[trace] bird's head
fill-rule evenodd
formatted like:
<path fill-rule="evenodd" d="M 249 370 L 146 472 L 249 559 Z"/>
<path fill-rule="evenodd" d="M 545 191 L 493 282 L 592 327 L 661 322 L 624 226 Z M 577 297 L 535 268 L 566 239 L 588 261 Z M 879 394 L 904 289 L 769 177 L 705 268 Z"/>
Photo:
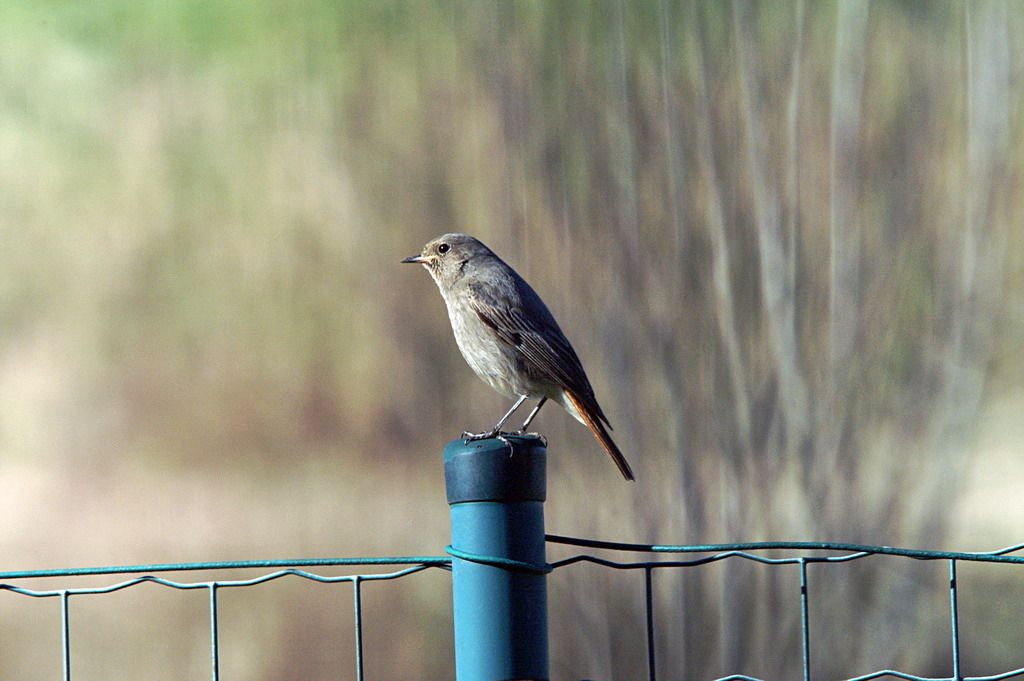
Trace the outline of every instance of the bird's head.
<path fill-rule="evenodd" d="M 465 264 L 475 257 L 494 255 L 482 242 L 471 236 L 458 233 L 449 233 L 431 240 L 423 248 L 420 254 L 405 258 L 400 262 L 422 264 L 443 291 L 463 275 Z"/>

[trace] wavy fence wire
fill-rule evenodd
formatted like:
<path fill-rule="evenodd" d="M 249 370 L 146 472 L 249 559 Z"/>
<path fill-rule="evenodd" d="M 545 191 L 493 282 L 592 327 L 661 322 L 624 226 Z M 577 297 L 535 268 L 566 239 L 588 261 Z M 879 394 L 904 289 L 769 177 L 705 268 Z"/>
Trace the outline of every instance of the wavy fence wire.
<path fill-rule="evenodd" d="M 363 660 L 363 619 L 360 587 L 363 582 L 396 580 L 434 568 L 450 570 L 453 558 L 446 556 L 250 561 L 116 566 L 92 568 L 0 572 L 0 590 L 27 597 L 60 599 L 63 680 L 72 680 L 71 651 L 73 638 L 69 618 L 72 597 L 98 596 L 149 583 L 180 590 L 203 590 L 208 591 L 212 681 L 220 680 L 220 646 L 218 632 L 218 590 L 250 587 L 287 577 L 328 584 L 349 582 L 352 586 L 355 641 L 356 679 L 363 681 L 366 677 Z M 695 557 L 673 560 L 623 561 L 582 553 L 548 564 L 553 571 L 579 563 L 590 563 L 612 569 L 641 571 L 644 578 L 648 680 L 657 680 L 655 644 L 656 611 L 653 595 L 654 572 L 661 570 L 690 568 L 726 560 L 746 560 L 772 566 L 797 566 L 798 578 L 794 578 L 794 597 L 800 600 L 802 677 L 806 681 L 814 678 L 810 650 L 814 628 L 809 616 L 810 591 L 807 576 L 813 564 L 847 563 L 875 555 L 895 556 L 918 560 L 947 562 L 949 573 L 949 605 L 952 669 L 947 677 L 925 677 L 887 668 L 849 679 L 853 681 L 890 677 L 916 681 L 994 681 L 1024 677 L 1024 666 L 989 676 L 966 676 L 961 666 L 957 570 L 958 562 L 975 562 L 1024 565 L 1024 543 L 990 552 L 950 552 L 826 542 L 766 542 L 704 545 L 652 545 L 600 541 L 547 534 L 546 542 L 605 551 L 660 555 L 677 554 Z M 13 583 L 32 579 L 124 574 L 143 575 L 105 586 L 40 590 Z M 154 576 L 158 573 L 198 571 L 222 571 L 257 568 L 273 570 L 255 578 L 233 580 L 181 581 Z M 329 577 L 308 571 L 311 567 L 397 567 L 393 571 Z M 751 676 L 731 674 L 715 681 L 763 681 Z M 762 556 L 762 552 L 782 551 L 797 554 L 783 557 Z M 480 562 L 498 564 L 486 557 L 476 557 Z"/>

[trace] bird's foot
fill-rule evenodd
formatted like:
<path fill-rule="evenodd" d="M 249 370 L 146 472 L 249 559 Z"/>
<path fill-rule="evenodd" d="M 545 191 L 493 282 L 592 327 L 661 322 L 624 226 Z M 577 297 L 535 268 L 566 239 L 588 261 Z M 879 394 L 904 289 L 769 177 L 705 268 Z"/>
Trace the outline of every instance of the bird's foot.
<path fill-rule="evenodd" d="M 531 438 L 539 439 L 546 449 L 548 443 L 545 436 L 538 432 L 526 431 L 521 429 L 510 434 L 520 437 Z"/>
<path fill-rule="evenodd" d="M 466 431 L 464 431 L 461 436 L 464 442 L 469 442 L 495 438 L 500 436 L 501 434 L 497 429 L 476 434 Z"/>
<path fill-rule="evenodd" d="M 506 436 L 511 435 L 516 435 L 516 433 L 503 432 L 499 430 L 494 430 L 476 434 L 466 431 L 462 432 L 462 436 L 464 443 L 489 439 L 497 439 L 504 443 L 509 450 L 510 457 L 514 451 L 512 443 L 508 440 Z"/>
<path fill-rule="evenodd" d="M 464 442 L 469 442 L 490 439 L 498 439 L 507 442 L 506 436 L 511 436 L 541 439 L 546 447 L 547 443 L 546 438 L 541 434 L 537 432 L 528 432 L 520 429 L 515 431 L 503 431 L 495 430 L 479 433 L 473 433 L 466 431 L 462 432 L 461 437 Z"/>

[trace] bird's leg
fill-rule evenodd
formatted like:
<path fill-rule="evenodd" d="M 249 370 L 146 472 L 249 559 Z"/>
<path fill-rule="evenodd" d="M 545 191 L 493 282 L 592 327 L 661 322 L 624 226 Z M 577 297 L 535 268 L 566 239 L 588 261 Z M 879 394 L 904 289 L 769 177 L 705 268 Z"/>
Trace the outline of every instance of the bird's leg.
<path fill-rule="evenodd" d="M 530 413 L 520 429 L 516 433 L 517 435 L 528 436 L 533 436 L 540 439 L 545 447 L 547 446 L 547 440 L 542 434 L 527 432 L 527 429 L 530 424 L 547 400 L 547 397 L 542 397 L 535 407 Z"/>
<path fill-rule="evenodd" d="M 521 433 L 526 433 L 528 427 L 548 398 L 543 396 L 541 399 L 530 413 L 521 428 L 518 432 Z"/>
<path fill-rule="evenodd" d="M 498 422 L 492 430 L 476 434 L 465 431 L 461 435 L 466 442 L 493 438 L 499 435 L 501 427 L 523 403 L 528 398 L 523 394 L 512 407 Z"/>

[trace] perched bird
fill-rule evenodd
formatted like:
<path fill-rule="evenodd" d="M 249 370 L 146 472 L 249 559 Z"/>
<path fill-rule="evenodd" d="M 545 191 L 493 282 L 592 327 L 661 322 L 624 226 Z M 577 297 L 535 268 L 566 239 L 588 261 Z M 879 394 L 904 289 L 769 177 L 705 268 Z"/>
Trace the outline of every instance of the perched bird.
<path fill-rule="evenodd" d="M 500 393 L 518 400 L 490 431 L 476 434 L 462 433 L 467 440 L 484 439 L 499 436 L 501 427 L 527 399 L 540 399 L 518 432 L 524 432 L 547 400 L 558 402 L 573 416 L 589 428 L 627 480 L 635 480 L 627 461 L 608 433 L 611 427 L 598 402 L 578 356 L 542 300 L 521 276 L 475 237 L 451 232 L 426 243 L 419 255 L 406 257 L 400 262 L 422 264 L 434 279 L 445 301 L 456 341 L 466 361 L 481 379 Z"/>

